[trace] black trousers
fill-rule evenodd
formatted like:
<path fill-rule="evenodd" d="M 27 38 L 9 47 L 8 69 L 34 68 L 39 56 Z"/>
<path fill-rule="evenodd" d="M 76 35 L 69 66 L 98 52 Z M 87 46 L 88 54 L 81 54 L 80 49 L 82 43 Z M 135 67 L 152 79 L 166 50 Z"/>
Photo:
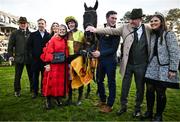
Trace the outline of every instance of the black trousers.
<path fill-rule="evenodd" d="M 127 99 L 129 92 L 129 91 L 131 84 L 132 77 L 134 74 L 136 89 L 136 94 L 135 107 L 135 111 L 140 111 L 142 102 L 143 102 L 144 92 L 144 77 L 147 64 L 133 65 L 127 64 L 126 71 L 122 82 L 122 86 L 120 102 L 121 102 L 121 107 L 127 107 L 128 100 Z"/>
<path fill-rule="evenodd" d="M 100 98 L 102 102 L 106 102 L 106 98 L 107 100 L 107 105 L 111 107 L 113 106 L 115 100 L 116 92 L 116 82 L 115 78 L 116 74 L 116 59 L 115 61 L 112 57 L 112 60 L 107 60 L 99 61 L 98 67 L 97 71 L 98 69 L 98 90 Z M 107 74 L 108 83 L 108 87 L 109 91 L 108 100 L 106 97 L 105 87 L 104 83 L 105 75 Z"/>
<path fill-rule="evenodd" d="M 14 87 L 14 91 L 19 92 L 21 90 L 21 86 L 20 82 L 23 70 L 24 66 L 25 65 L 26 65 L 26 69 L 27 71 L 30 84 L 30 91 L 31 91 L 33 86 L 32 75 L 31 64 L 17 63 L 15 63 L 15 74 Z"/>
<path fill-rule="evenodd" d="M 33 76 L 33 90 L 35 94 L 38 94 L 39 88 L 39 78 L 40 80 L 41 88 L 41 94 L 42 92 L 42 82 L 44 70 L 44 63 L 41 61 L 36 61 L 38 62 L 34 62 L 32 66 Z M 41 73 L 41 78 L 40 78 L 39 77 Z"/>
<path fill-rule="evenodd" d="M 161 85 L 159 85 L 147 82 L 146 85 L 147 88 L 146 93 L 147 108 L 147 112 L 148 111 L 152 113 L 153 113 L 154 104 L 155 100 L 155 92 L 156 94 L 156 115 L 161 116 L 165 108 L 166 104 L 166 87 L 165 87 Z M 156 80 L 155 82 L 157 82 Z"/>

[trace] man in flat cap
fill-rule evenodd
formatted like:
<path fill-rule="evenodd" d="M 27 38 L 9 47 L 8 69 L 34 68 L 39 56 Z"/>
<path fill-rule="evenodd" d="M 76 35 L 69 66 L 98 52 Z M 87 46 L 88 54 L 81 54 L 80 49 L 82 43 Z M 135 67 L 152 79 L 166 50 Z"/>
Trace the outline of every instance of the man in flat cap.
<path fill-rule="evenodd" d="M 20 97 L 21 86 L 20 82 L 23 69 L 25 64 L 27 71 L 30 84 L 30 91 L 32 91 L 32 80 L 31 63 L 31 56 L 27 49 L 27 41 L 30 34 L 30 32 L 28 28 L 28 23 L 26 17 L 20 17 L 18 21 L 19 27 L 19 29 L 15 31 L 10 35 L 8 47 L 8 53 L 10 57 L 9 60 L 13 61 L 14 59 L 15 65 L 15 72 L 14 87 L 15 95 L 16 97 Z"/>

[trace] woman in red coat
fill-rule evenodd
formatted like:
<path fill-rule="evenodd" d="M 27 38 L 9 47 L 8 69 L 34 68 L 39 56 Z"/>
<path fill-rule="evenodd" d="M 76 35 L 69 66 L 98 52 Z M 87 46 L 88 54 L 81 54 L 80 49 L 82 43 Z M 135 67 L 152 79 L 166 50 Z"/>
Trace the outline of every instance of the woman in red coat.
<path fill-rule="evenodd" d="M 53 59 L 53 53 L 57 53 L 61 52 L 65 54 L 67 59 L 68 56 L 67 39 L 66 37 L 67 29 L 65 25 L 61 25 L 57 28 L 59 29 L 59 34 L 55 34 L 49 41 L 46 46 L 43 50 L 43 54 L 41 55 L 41 59 L 45 62 L 47 62 L 47 66 L 46 64 L 45 69 L 43 80 L 43 94 L 46 98 L 46 109 L 50 109 L 51 107 L 51 97 L 55 97 L 57 105 L 61 105 L 61 102 L 59 101 L 59 97 L 65 96 L 67 92 L 68 69 L 68 65 L 67 65 L 66 61 L 62 63 L 52 63 Z"/>

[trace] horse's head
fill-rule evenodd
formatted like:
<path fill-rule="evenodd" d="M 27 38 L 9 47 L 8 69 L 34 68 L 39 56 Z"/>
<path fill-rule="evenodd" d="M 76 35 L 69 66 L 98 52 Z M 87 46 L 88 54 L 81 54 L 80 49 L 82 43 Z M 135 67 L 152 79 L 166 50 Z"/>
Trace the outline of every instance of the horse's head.
<path fill-rule="evenodd" d="M 94 6 L 95 7 L 87 7 L 86 3 L 84 3 L 85 13 L 84 11 L 83 20 L 83 25 L 84 29 L 89 25 L 91 25 L 95 27 L 97 26 L 97 15 L 96 10 L 98 7 L 98 1 L 96 0 L 96 2 Z"/>
<path fill-rule="evenodd" d="M 87 26 L 91 25 L 92 26 L 97 27 L 97 15 L 96 10 L 98 7 L 98 1 L 96 0 L 96 2 L 94 6 L 95 7 L 87 7 L 86 3 L 84 3 L 85 13 L 84 11 L 83 20 L 83 24 L 84 30 L 85 30 Z M 95 43 L 95 37 L 93 33 L 89 32 L 85 32 L 85 36 L 87 45 L 91 45 L 90 46 Z"/>

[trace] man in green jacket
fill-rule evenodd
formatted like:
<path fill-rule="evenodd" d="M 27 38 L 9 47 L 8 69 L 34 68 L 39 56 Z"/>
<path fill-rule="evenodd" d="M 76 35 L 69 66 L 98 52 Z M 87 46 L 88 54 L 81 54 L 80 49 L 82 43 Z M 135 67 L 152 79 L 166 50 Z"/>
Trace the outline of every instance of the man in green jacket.
<path fill-rule="evenodd" d="M 32 91 L 32 80 L 31 63 L 31 56 L 27 49 L 27 41 L 30 34 L 30 31 L 28 29 L 28 23 L 26 17 L 20 17 L 18 22 L 19 24 L 19 29 L 13 32 L 10 36 L 8 47 L 8 53 L 10 57 L 9 60 L 14 61 L 15 63 L 15 72 L 14 87 L 15 95 L 16 97 L 20 97 L 20 92 L 21 88 L 20 81 L 24 66 L 25 64 L 26 66 L 26 67 L 30 83 L 30 91 Z"/>

